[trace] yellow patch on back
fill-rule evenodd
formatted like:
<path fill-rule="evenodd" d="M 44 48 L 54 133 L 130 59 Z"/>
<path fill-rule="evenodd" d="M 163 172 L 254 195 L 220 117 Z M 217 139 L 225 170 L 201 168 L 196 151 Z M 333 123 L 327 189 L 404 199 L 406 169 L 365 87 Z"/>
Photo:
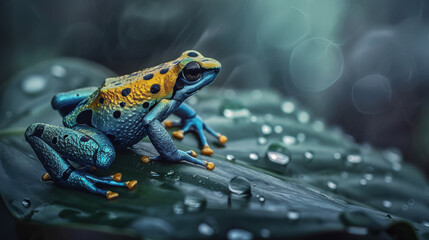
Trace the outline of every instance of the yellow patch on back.
<path fill-rule="evenodd" d="M 106 79 L 99 91 L 98 96 L 91 102 L 90 106 L 95 109 L 103 106 L 107 106 L 111 105 L 118 106 L 121 102 L 125 102 L 127 107 L 143 104 L 145 102 L 154 101 L 158 101 L 162 99 L 169 98 L 172 96 L 174 86 L 178 75 L 181 70 L 180 66 L 171 61 L 154 67 L 145 69 L 128 75 Z M 159 88 L 158 92 L 152 91 Z M 153 86 L 157 84 L 160 87 Z"/>

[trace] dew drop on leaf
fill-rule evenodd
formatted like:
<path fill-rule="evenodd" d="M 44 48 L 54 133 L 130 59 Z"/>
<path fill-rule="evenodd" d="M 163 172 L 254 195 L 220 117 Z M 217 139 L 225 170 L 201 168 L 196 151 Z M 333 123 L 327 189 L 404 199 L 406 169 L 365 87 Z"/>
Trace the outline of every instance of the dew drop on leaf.
<path fill-rule="evenodd" d="M 272 162 L 278 164 L 283 165 L 287 165 L 290 161 L 290 157 L 284 154 L 277 152 L 269 151 L 267 154 L 268 159 Z"/>
<path fill-rule="evenodd" d="M 259 160 L 259 155 L 256 153 L 250 153 L 249 155 L 249 159 L 251 160 L 255 160 L 253 161 Z"/>
<path fill-rule="evenodd" d="M 199 223 L 198 229 L 199 233 L 206 236 L 212 236 L 214 234 L 214 230 L 211 226 L 206 223 L 201 223 L 200 225 Z"/>
<path fill-rule="evenodd" d="M 251 187 L 249 182 L 246 178 L 239 176 L 235 176 L 237 177 L 232 178 L 229 183 L 229 186 L 228 186 L 231 193 L 235 194 L 242 195 L 250 194 L 251 190 Z"/>
<path fill-rule="evenodd" d="M 294 210 L 289 210 L 286 215 L 288 219 L 292 221 L 296 221 L 299 220 L 300 216 L 299 212 L 298 212 Z"/>
<path fill-rule="evenodd" d="M 21 202 L 21 203 L 23 207 L 27 208 L 31 206 L 31 202 L 30 199 L 26 198 Z"/>
<path fill-rule="evenodd" d="M 228 231 L 227 235 L 227 239 L 230 240 L 252 240 L 253 238 L 253 234 L 250 232 L 245 230 L 239 229 L 232 229 Z"/>

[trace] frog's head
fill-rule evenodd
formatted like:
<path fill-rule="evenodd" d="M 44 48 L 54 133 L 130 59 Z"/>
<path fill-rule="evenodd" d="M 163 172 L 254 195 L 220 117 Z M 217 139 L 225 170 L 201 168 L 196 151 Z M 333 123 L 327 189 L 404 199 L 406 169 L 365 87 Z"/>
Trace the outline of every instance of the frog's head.
<path fill-rule="evenodd" d="M 219 73 L 221 68 L 221 64 L 217 60 L 210 58 L 205 57 L 197 51 L 190 50 L 182 53 L 181 57 L 176 60 L 178 61 L 177 65 L 180 71 L 177 77 L 176 82 L 174 88 L 174 94 L 173 99 L 183 102 L 187 98 L 191 96 L 204 87 L 209 85 L 213 83 Z"/>

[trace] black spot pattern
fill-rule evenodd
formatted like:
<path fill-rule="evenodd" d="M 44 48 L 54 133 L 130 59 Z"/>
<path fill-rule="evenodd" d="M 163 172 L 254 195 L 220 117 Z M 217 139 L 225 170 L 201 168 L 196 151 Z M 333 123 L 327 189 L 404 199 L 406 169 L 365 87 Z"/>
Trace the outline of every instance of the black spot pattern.
<path fill-rule="evenodd" d="M 63 137 L 65 140 L 68 136 L 69 135 L 64 135 Z"/>
<path fill-rule="evenodd" d="M 100 97 L 99 99 L 99 103 L 102 104 L 104 103 L 104 98 Z"/>
<path fill-rule="evenodd" d="M 86 110 L 80 113 L 79 113 L 76 119 L 76 123 L 81 124 L 85 124 L 89 126 L 92 126 L 92 114 L 93 114 L 92 110 Z"/>
<path fill-rule="evenodd" d="M 160 73 L 160 74 L 164 74 L 168 72 L 169 70 L 169 68 L 165 68 L 161 70 Z"/>
<path fill-rule="evenodd" d="M 88 142 L 90 139 L 91 138 L 85 135 L 81 137 L 80 140 L 82 142 Z"/>
<path fill-rule="evenodd" d="M 155 94 L 159 92 L 160 90 L 160 85 L 158 84 L 153 84 L 150 89 L 150 92 L 153 94 Z"/>
<path fill-rule="evenodd" d="M 56 144 L 58 139 L 56 138 L 58 137 L 54 137 L 52 140 L 52 143 L 55 144 Z"/>
<path fill-rule="evenodd" d="M 126 88 L 122 90 L 122 96 L 126 97 L 127 96 L 130 94 L 131 90 L 130 88 Z"/>
<path fill-rule="evenodd" d="M 149 107 L 149 103 L 148 102 L 144 102 L 146 103 L 143 103 L 143 108 L 148 108 Z"/>
<path fill-rule="evenodd" d="M 120 111 L 116 111 L 113 113 L 113 117 L 117 119 L 121 117 L 121 112 Z"/>
<path fill-rule="evenodd" d="M 190 57 L 196 57 L 199 55 L 195 52 L 189 52 L 187 55 Z"/>
<path fill-rule="evenodd" d="M 43 134 L 44 130 L 44 125 L 37 125 L 32 135 L 38 137 L 39 137 Z"/>
<path fill-rule="evenodd" d="M 148 74 L 143 77 L 144 80 L 148 80 L 152 79 L 154 75 L 151 73 L 152 74 Z"/>
<path fill-rule="evenodd" d="M 121 102 L 120 105 L 120 107 L 124 108 L 126 104 L 125 102 Z"/>

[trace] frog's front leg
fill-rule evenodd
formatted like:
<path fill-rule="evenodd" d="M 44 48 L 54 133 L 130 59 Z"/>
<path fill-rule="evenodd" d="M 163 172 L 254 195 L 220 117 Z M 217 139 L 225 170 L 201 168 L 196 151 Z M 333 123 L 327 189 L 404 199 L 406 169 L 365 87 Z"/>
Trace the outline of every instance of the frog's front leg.
<path fill-rule="evenodd" d="M 99 131 L 93 128 L 84 126 L 77 126 L 72 129 L 68 128 L 39 123 L 36 123 L 29 126 L 25 133 L 26 139 L 30 144 L 49 175 L 44 175 L 43 179 L 50 178 L 57 184 L 61 186 L 83 190 L 93 193 L 104 195 L 108 199 L 112 199 L 118 197 L 117 193 L 99 188 L 98 185 L 116 186 L 132 188 L 136 186 L 137 181 L 119 182 L 121 173 L 108 177 L 98 177 L 81 170 L 76 169 L 67 161 L 69 160 L 84 166 L 93 166 L 101 169 L 109 167 L 115 157 L 115 152 L 113 147 L 108 138 Z"/>
<path fill-rule="evenodd" d="M 192 130 L 196 132 L 202 148 L 201 152 L 205 155 L 213 155 L 213 150 L 209 146 L 206 138 L 204 134 L 204 130 L 218 139 L 219 143 L 224 144 L 227 142 L 227 137 L 215 131 L 208 126 L 204 122 L 196 113 L 191 107 L 184 103 L 173 113 L 181 118 L 180 122 L 164 121 L 164 125 L 167 127 L 180 127 L 182 130 L 174 131 L 172 135 L 179 140 L 183 139 L 184 135 L 185 134 Z"/>
<path fill-rule="evenodd" d="M 177 149 L 173 141 L 159 120 L 154 119 L 146 125 L 146 130 L 149 137 L 153 145 L 160 155 L 156 157 L 150 158 L 147 156 L 143 157 L 144 162 L 148 162 L 151 160 L 164 160 L 170 162 L 178 162 L 184 160 L 192 163 L 197 164 L 204 166 L 209 170 L 213 170 L 215 166 L 212 162 L 202 161 L 192 156 L 197 156 L 193 151 L 185 152 Z"/>

